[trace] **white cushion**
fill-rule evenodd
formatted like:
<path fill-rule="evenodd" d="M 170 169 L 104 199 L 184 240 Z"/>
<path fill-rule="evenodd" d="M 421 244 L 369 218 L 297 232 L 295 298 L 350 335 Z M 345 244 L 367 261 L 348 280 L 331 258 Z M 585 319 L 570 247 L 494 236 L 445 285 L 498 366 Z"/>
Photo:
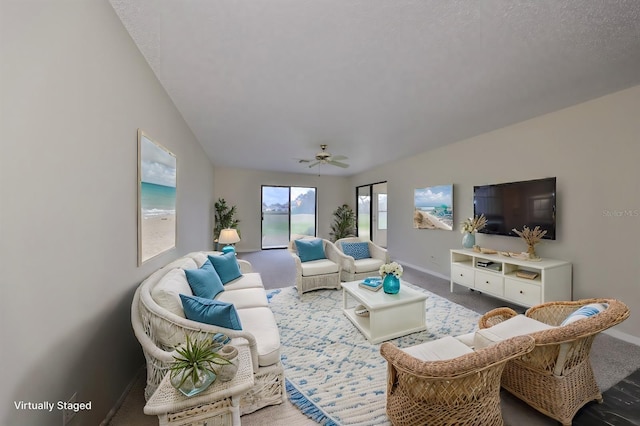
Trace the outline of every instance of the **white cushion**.
<path fill-rule="evenodd" d="M 214 299 L 223 302 L 232 303 L 236 309 L 240 309 L 256 307 L 268 307 L 268 302 L 264 288 L 250 288 L 231 290 L 226 290 L 224 291 L 219 293 Z"/>
<path fill-rule="evenodd" d="M 187 269 L 197 269 L 199 266 L 195 263 L 193 259 L 189 258 L 183 258 L 185 257 L 174 260 L 163 268 L 164 269 L 172 269 L 176 268 Z"/>
<path fill-rule="evenodd" d="M 377 273 L 379 269 L 383 265 L 384 261 L 380 259 L 370 258 L 364 258 L 366 259 L 355 260 L 355 272 L 360 273 L 374 271 Z"/>
<path fill-rule="evenodd" d="M 180 268 L 176 268 L 171 270 L 166 274 L 160 280 L 153 288 L 151 292 L 152 298 L 158 305 L 171 312 L 181 317 L 185 318 L 181 300 L 178 294 L 193 295 L 192 291 L 188 283 L 184 270 Z"/>
<path fill-rule="evenodd" d="M 199 252 L 193 252 L 195 253 L 190 253 L 189 256 L 194 260 L 197 265 L 198 268 L 202 266 L 208 259 L 208 257 L 205 253 Z"/>
<path fill-rule="evenodd" d="M 474 341 L 475 350 L 480 349 L 509 338 L 522 335 L 525 335 L 539 331 L 555 328 L 555 327 L 520 314 L 507 320 L 488 328 L 482 329 L 475 332 Z"/>
<path fill-rule="evenodd" d="M 472 349 L 474 348 L 474 342 L 475 332 L 471 332 L 463 335 L 455 336 L 456 339 Z"/>
<path fill-rule="evenodd" d="M 337 273 L 339 269 L 338 264 L 330 260 L 326 259 L 319 259 L 321 260 L 308 261 L 302 263 L 302 276 L 311 276 L 329 274 L 333 273 Z"/>
<path fill-rule="evenodd" d="M 434 361 L 452 359 L 469 353 L 473 353 L 472 349 L 455 338 L 451 336 L 447 336 L 437 340 L 427 342 L 403 349 L 403 351 L 423 361 Z"/>
<path fill-rule="evenodd" d="M 267 366 L 275 364 L 280 361 L 280 341 L 278 327 L 274 316 L 271 310 L 265 307 L 258 307 L 254 308 L 238 309 L 237 312 L 240 318 L 243 330 L 250 332 L 256 337 L 259 366 Z"/>
<path fill-rule="evenodd" d="M 225 291 L 230 290 L 234 290 L 248 288 L 263 288 L 263 283 L 261 279 L 261 275 L 255 271 L 251 273 L 244 273 L 241 277 L 231 281 L 224 285 Z"/>

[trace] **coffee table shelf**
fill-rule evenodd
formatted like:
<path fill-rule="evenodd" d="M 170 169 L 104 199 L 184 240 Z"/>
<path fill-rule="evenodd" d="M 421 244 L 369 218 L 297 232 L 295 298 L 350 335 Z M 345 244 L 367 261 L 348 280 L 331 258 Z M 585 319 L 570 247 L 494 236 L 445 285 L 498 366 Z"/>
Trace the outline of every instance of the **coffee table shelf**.
<path fill-rule="evenodd" d="M 343 313 L 371 343 L 377 343 L 416 332 L 426 330 L 426 295 L 407 287 L 405 282 L 401 282 L 401 288 L 399 293 L 394 295 L 387 294 L 380 290 L 375 292 L 359 287 L 360 281 L 342 283 L 343 293 Z M 355 309 L 358 304 L 362 304 L 369 312 L 369 317 L 355 315 Z M 355 299 L 356 305 L 351 304 Z"/>

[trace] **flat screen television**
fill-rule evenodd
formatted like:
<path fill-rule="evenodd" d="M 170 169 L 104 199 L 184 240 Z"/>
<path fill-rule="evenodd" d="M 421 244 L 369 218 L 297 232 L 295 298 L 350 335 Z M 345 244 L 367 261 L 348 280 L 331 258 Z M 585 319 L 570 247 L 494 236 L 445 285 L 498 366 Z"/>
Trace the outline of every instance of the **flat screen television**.
<path fill-rule="evenodd" d="M 484 214 L 487 220 L 485 228 L 479 231 L 479 233 L 513 236 L 518 236 L 512 229 L 522 230 L 525 225 L 532 229 L 538 226 L 547 232 L 543 239 L 556 240 L 556 177 L 542 179 L 478 186 L 474 186 L 474 216 Z"/>

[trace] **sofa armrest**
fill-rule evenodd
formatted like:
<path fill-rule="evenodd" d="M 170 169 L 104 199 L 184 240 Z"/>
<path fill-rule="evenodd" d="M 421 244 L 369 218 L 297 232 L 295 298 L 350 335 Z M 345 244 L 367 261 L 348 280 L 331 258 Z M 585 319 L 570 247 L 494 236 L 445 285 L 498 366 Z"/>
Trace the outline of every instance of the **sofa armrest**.
<path fill-rule="evenodd" d="M 250 273 L 254 272 L 253 269 L 252 265 L 249 261 L 241 259 L 237 259 L 240 269 L 241 273 Z"/>

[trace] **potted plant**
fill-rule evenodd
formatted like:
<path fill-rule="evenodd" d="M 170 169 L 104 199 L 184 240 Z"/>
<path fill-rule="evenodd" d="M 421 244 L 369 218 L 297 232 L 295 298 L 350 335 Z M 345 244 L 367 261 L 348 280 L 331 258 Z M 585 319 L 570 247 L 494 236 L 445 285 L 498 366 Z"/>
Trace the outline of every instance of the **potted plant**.
<path fill-rule="evenodd" d="M 511 230 L 521 237 L 526 243 L 528 247 L 527 253 L 530 260 L 538 260 L 539 258 L 535 251 L 535 245 L 539 243 L 544 236 L 546 235 L 547 231 L 541 229 L 537 225 L 532 231 L 528 226 L 524 226 L 522 231 L 515 229 L 515 228 Z"/>
<path fill-rule="evenodd" d="M 217 374 L 217 366 L 222 366 L 230 363 L 229 361 L 217 353 L 224 345 L 219 339 L 204 338 L 200 339 L 197 338 L 193 339 L 186 335 L 186 342 L 175 349 L 177 354 L 173 356 L 174 360 L 170 365 L 170 381 L 173 386 L 187 396 L 193 396 L 203 391 L 216 380 Z"/>
<path fill-rule="evenodd" d="M 462 242 L 464 248 L 472 248 L 475 244 L 475 233 L 482 229 L 486 226 L 487 220 L 485 216 L 482 214 L 479 216 L 475 216 L 466 220 L 462 224 L 461 233 L 463 233 L 463 238 Z"/>
<path fill-rule="evenodd" d="M 214 205 L 215 211 L 214 222 L 215 220 L 214 233 L 214 242 L 217 249 L 217 241 L 220 235 L 220 233 L 223 229 L 232 228 L 237 229 L 239 220 L 234 218 L 236 211 L 236 206 L 228 206 L 225 199 L 219 198 Z"/>
<path fill-rule="evenodd" d="M 354 211 L 346 203 L 338 208 L 333 212 L 334 222 L 331 226 L 331 230 L 330 234 L 333 242 L 346 237 L 355 236 L 355 231 L 356 219 Z"/>

